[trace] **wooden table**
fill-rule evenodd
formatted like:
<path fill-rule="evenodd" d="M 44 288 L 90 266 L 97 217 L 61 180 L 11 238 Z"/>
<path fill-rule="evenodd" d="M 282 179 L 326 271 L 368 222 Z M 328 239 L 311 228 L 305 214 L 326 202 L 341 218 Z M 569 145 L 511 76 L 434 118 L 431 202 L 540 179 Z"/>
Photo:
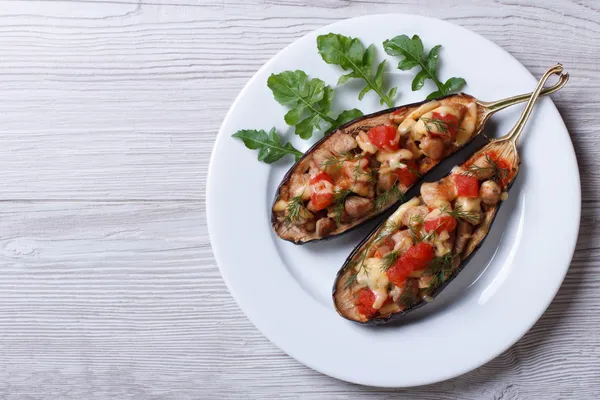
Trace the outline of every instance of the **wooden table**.
<path fill-rule="evenodd" d="M 0 296 L 0 398 L 5 399 L 385 399 L 600 399 L 600 249 L 599 214 L 600 152 L 600 5 L 597 0 L 473 1 L 424 1 L 270 0 L 191 0 L 139 2 L 90 0 L 86 1 L 5 1 L 0 4 L 0 136 L 2 182 Z M 583 210 L 579 240 L 571 268 L 554 302 L 533 329 L 519 342 L 495 360 L 467 375 L 439 384 L 404 390 L 380 390 L 343 383 L 310 370 L 281 352 L 254 328 L 231 298 L 213 260 L 205 219 L 205 186 L 208 160 L 218 127 L 239 90 L 262 64 L 293 40 L 318 27 L 352 16 L 390 12 L 420 13 L 453 21 L 485 36 L 509 51 L 537 76 L 557 60 L 572 74 L 570 84 L 554 99 L 571 132 L 583 180 Z M 564 240 L 557 229 L 556 241 Z"/>

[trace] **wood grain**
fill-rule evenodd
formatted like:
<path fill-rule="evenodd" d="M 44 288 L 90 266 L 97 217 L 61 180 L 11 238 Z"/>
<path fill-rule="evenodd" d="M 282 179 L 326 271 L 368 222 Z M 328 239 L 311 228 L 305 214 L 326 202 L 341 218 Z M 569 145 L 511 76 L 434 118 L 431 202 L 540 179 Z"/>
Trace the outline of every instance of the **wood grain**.
<path fill-rule="evenodd" d="M 592 0 L 403 1 L 291 0 L 203 0 L 149 1 L 93 0 L 85 1 L 7 1 L 0 3 L 0 85 L 4 94 L 0 106 L 0 169 L 5 173 L 0 188 L 0 398 L 5 399 L 443 399 L 600 399 L 600 243 L 599 220 L 600 147 L 598 107 L 600 103 L 600 52 L 600 4 Z M 571 83 L 554 99 L 572 134 L 584 183 L 582 225 L 574 260 L 559 293 L 543 317 L 525 337 L 498 358 L 467 375 L 439 384 L 404 390 L 384 390 L 355 386 L 323 376 L 294 361 L 268 342 L 243 315 L 227 291 L 212 257 L 205 221 L 205 180 L 212 143 L 225 113 L 242 86 L 263 63 L 296 38 L 331 22 L 363 14 L 391 12 L 419 13 L 447 19 L 479 33 L 505 48 L 537 76 L 557 60 L 571 73 Z"/>

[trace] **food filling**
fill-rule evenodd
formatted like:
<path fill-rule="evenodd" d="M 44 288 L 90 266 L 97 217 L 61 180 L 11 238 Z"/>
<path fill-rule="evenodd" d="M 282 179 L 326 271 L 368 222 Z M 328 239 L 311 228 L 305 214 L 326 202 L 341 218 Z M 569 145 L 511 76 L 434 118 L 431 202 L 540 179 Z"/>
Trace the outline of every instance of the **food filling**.
<path fill-rule="evenodd" d="M 327 236 L 334 232 L 385 209 L 402 198 L 402 196 L 432 164 L 438 162 L 471 139 L 477 125 L 477 104 L 473 102 L 464 103 L 443 100 L 428 102 L 409 112 L 393 113 L 382 124 L 366 128 L 360 127 L 349 133 L 339 130 L 331 135 L 291 176 L 288 183 L 280 189 L 279 197 L 273 207 L 275 218 L 284 229 L 278 232 L 282 237 L 294 240 L 307 235 L 319 238 Z"/>
<path fill-rule="evenodd" d="M 385 315 L 408 308 L 420 301 L 429 299 L 429 294 L 442 285 L 460 265 L 461 256 L 472 234 L 481 222 L 484 213 L 488 208 L 496 206 L 503 197 L 512 172 L 508 163 L 493 152 L 486 152 L 470 162 L 454 168 L 450 175 L 436 182 L 422 184 L 420 195 L 403 204 L 391 215 L 372 241 L 348 264 L 351 269 L 345 288 L 350 290 L 357 311 L 368 319 L 379 315 Z"/>

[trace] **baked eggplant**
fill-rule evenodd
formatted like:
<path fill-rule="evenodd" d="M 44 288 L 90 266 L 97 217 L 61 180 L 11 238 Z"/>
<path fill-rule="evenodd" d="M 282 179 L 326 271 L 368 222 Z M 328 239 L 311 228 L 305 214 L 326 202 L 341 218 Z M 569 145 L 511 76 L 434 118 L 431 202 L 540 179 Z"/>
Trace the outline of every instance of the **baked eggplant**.
<path fill-rule="evenodd" d="M 419 102 L 366 115 L 350 122 L 327 134 L 313 146 L 288 171 L 279 186 L 272 207 L 271 220 L 274 231 L 282 239 L 298 244 L 330 238 L 340 235 L 381 214 L 403 200 L 404 194 L 437 164 L 463 147 L 482 131 L 486 123 L 493 114 L 507 107 L 527 100 L 531 94 L 517 96 L 494 102 L 482 102 L 469 95 L 461 93 L 429 101 Z M 565 82 L 559 80 L 557 84 L 544 90 L 540 95 L 548 95 L 561 88 Z"/>
<path fill-rule="evenodd" d="M 380 324 L 403 315 L 428 303 L 457 276 L 486 238 L 499 209 L 518 173 L 520 161 L 516 147 L 517 141 L 546 80 L 553 74 L 560 74 L 563 85 L 568 79 L 568 74 L 563 74 L 560 63 L 546 72 L 531 96 L 521 117 L 511 132 L 502 138 L 492 140 L 463 163 L 453 168 L 449 175 L 435 182 L 423 183 L 419 195 L 405 202 L 379 226 L 351 253 L 338 273 L 333 288 L 333 297 L 335 308 L 342 317 L 356 322 Z"/>

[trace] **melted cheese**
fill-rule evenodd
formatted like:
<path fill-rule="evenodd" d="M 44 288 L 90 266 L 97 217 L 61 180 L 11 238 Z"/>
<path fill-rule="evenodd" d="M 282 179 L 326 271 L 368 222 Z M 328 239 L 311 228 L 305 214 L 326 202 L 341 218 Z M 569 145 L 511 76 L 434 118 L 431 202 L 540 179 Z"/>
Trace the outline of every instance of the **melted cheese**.
<path fill-rule="evenodd" d="M 419 118 L 425 114 L 426 113 L 435 109 L 440 106 L 440 102 L 436 100 L 429 102 L 422 105 L 420 107 L 408 114 L 406 118 L 415 120 Z"/>
<path fill-rule="evenodd" d="M 401 226 L 403 217 L 407 210 L 410 208 L 420 205 L 422 203 L 418 197 L 415 197 L 400 206 L 388 219 L 387 224 L 392 225 Z"/>
<path fill-rule="evenodd" d="M 356 141 L 359 147 L 365 152 L 372 154 L 374 154 L 378 152 L 378 150 L 370 141 L 367 134 L 365 132 L 361 131 L 356 137 Z"/>
<path fill-rule="evenodd" d="M 481 210 L 480 203 L 481 199 L 477 197 L 473 198 L 463 197 L 457 197 L 455 205 L 455 207 L 460 206 L 461 209 L 468 212 L 477 212 Z"/>
<path fill-rule="evenodd" d="M 470 140 L 472 136 L 475 131 L 477 124 L 477 103 L 469 103 L 467 107 L 467 112 L 461 123 L 459 131 L 457 133 L 456 140 L 456 144 L 463 145 Z"/>
<path fill-rule="evenodd" d="M 382 269 L 382 260 L 377 258 L 367 258 L 364 263 L 364 267 L 359 272 L 357 276 L 357 283 L 361 286 L 369 287 L 375 293 L 376 297 L 375 301 L 372 307 L 375 309 L 380 309 L 388 296 L 387 288 L 389 283 L 389 280 L 386 273 Z"/>
<path fill-rule="evenodd" d="M 448 232 L 445 230 L 440 233 L 440 234 L 436 236 L 434 244 L 435 250 L 435 257 L 440 257 L 452 251 L 452 247 L 449 241 L 450 236 Z"/>

